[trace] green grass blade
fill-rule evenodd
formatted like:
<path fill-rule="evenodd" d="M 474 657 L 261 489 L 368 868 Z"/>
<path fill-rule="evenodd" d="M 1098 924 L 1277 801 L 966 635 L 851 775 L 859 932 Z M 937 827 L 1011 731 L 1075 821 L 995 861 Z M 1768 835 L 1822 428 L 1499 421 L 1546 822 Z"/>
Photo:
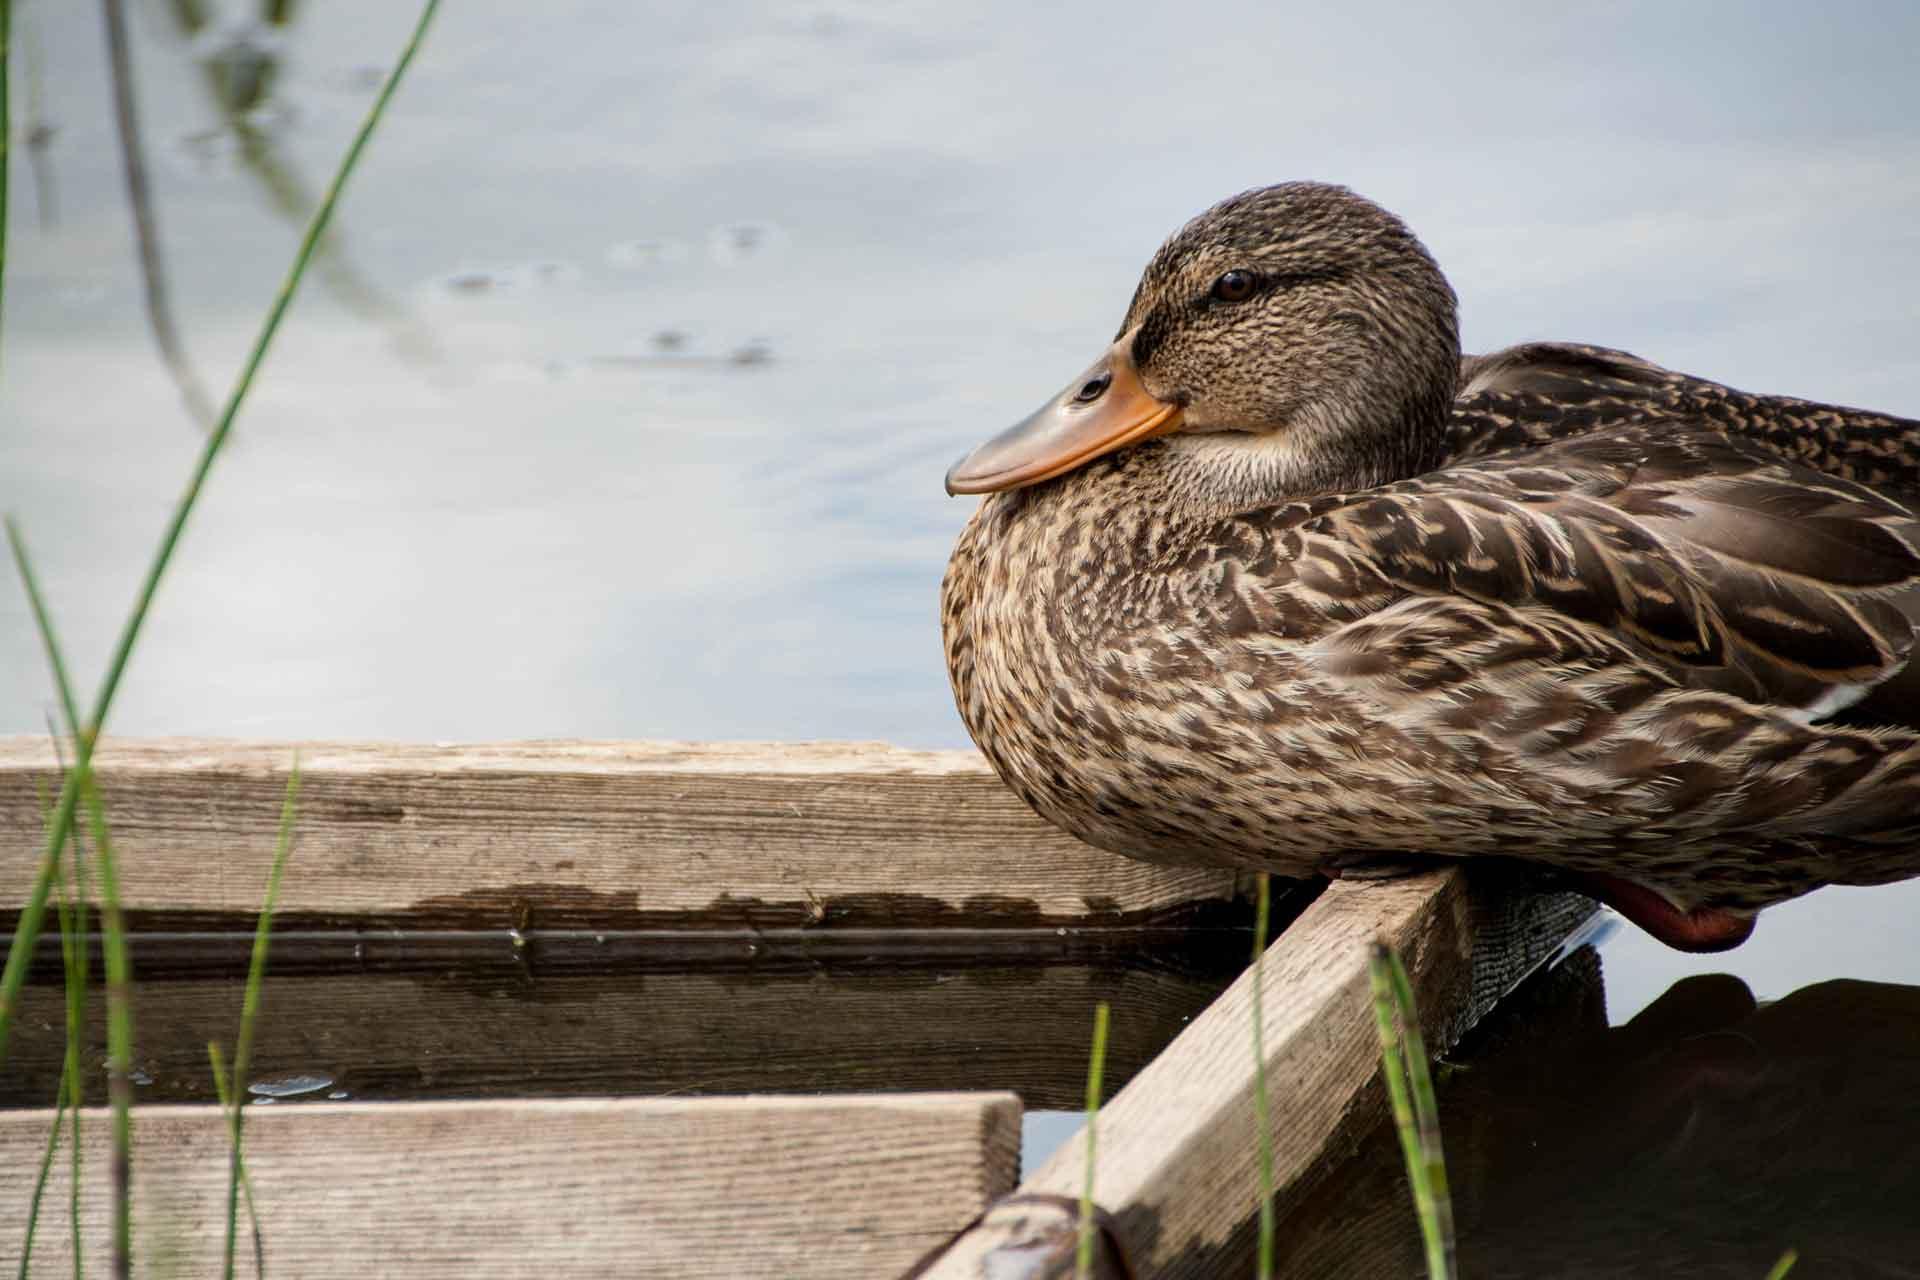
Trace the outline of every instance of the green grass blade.
<path fill-rule="evenodd" d="M 281 813 L 275 852 L 263 905 L 257 922 L 234 1057 L 232 1091 L 236 1100 L 243 1095 L 250 1061 L 254 1031 L 269 947 L 271 923 L 291 845 L 300 780 L 299 761 L 296 752 L 291 765 Z M 239 1188 L 244 1174 L 242 1155 L 243 1108 L 237 1102 L 229 1110 L 230 1144 L 230 1168 L 224 1277 L 231 1280 L 234 1274 Z M 260 1249 L 257 1222 L 255 1226 L 256 1252 Z"/>
<path fill-rule="evenodd" d="M 236 1143 L 232 1148 L 234 1158 L 233 1169 L 243 1196 L 249 1219 L 254 1250 L 256 1276 L 265 1277 L 264 1244 L 250 1179 Z M 209 1041 L 207 1048 L 217 1095 L 223 1114 L 236 1113 L 241 1105 L 241 1088 L 237 1071 L 230 1086 L 224 1061 L 217 1042 Z M 230 1276 L 232 1263 L 229 1259 L 228 1272 Z M 230 1205 L 229 1211 L 230 1219 L 233 1212 Z"/>
<path fill-rule="evenodd" d="M 1440 1143 L 1437 1111 L 1411 989 L 1399 959 L 1389 947 L 1376 943 L 1368 966 L 1377 1028 L 1382 1047 L 1382 1068 L 1420 1224 L 1429 1275 L 1433 1280 L 1451 1280 L 1455 1275 L 1455 1250 L 1451 1206 Z"/>
<path fill-rule="evenodd" d="M 1268 873 L 1262 872 L 1257 875 L 1256 922 L 1252 961 L 1254 977 L 1251 1012 L 1255 1078 L 1254 1101 L 1260 1194 L 1257 1275 L 1260 1280 L 1272 1280 L 1276 1227 L 1274 1208 L 1274 1161 L 1264 1049 L 1262 994 L 1264 959 L 1270 923 L 1270 886 Z"/>
<path fill-rule="evenodd" d="M 71 893 L 63 891 L 56 903 L 67 990 L 67 1020 L 66 1043 L 62 1072 L 56 1091 L 56 1108 L 29 1202 L 18 1275 L 23 1280 L 28 1274 L 33 1246 L 46 1186 L 57 1154 L 79 1064 L 78 1033 L 74 1023 L 76 981 L 80 976 L 75 957 L 76 948 L 84 953 L 85 939 L 76 932 L 74 915 L 68 905 Z M 43 785 L 40 798 L 44 823 L 50 806 Z M 72 1141 L 77 1151 L 79 1138 L 77 1109 L 73 1114 L 75 1123 Z"/>
<path fill-rule="evenodd" d="M 42 859 L 26 902 L 21 906 L 4 968 L 0 973 L 0 1066 L 3 1066 L 12 1020 L 39 935 L 47 901 L 59 862 L 59 855 L 72 828 L 73 816 L 79 793 L 75 781 L 80 764 L 76 763 L 75 772 L 67 773 L 51 820 Z M 81 759 L 90 761 L 90 747 L 83 742 L 77 754 Z"/>
<path fill-rule="evenodd" d="M 29 1204 L 17 1274 L 18 1280 L 27 1280 L 37 1223 L 45 1189 L 60 1142 L 61 1131 L 68 1112 L 67 1102 L 68 1086 L 67 1072 L 63 1070 L 62 1079 L 56 1095 L 56 1109 L 46 1146 L 42 1156 Z"/>
<path fill-rule="evenodd" d="M 67 1037 L 63 1072 L 69 1111 L 70 1155 L 69 1212 L 74 1278 L 80 1280 L 84 1272 L 80 1208 L 82 1156 L 82 1117 L 85 1103 L 84 1044 L 90 964 L 87 915 L 90 892 L 82 842 L 76 838 L 69 842 L 69 867 L 72 879 L 69 894 L 73 907 L 75 946 L 67 949 L 62 917 L 64 971 L 67 999 Z M 43 787 L 41 797 L 42 819 L 45 824 L 51 808 Z M 58 732 L 53 732 L 56 760 L 60 757 Z"/>
<path fill-rule="evenodd" d="M 68 1030 L 65 1071 L 70 1121 L 70 1167 L 69 1212 L 75 1280 L 83 1275 L 80 1203 L 82 1152 L 82 1117 L 85 1101 L 84 1042 L 90 964 L 87 927 L 87 879 L 80 841 L 76 840 L 69 845 L 73 884 L 75 947 L 67 962 Z"/>
<path fill-rule="evenodd" d="M 70 734 L 77 734 L 77 708 L 61 649 L 17 524 L 9 517 L 4 522 L 11 555 L 25 590 Z M 19 982 L 14 980 L 14 952 L 19 950 L 20 934 L 25 928 L 23 917 L 8 957 L 7 986 L 0 994 L 0 1062 L 4 1061 L 5 1034 L 8 1017 L 24 980 L 27 964 L 23 962 L 18 969 Z M 47 812 L 43 796 L 43 822 L 48 840 L 38 880 L 50 884 L 58 870 L 60 855 L 68 840 L 53 843 L 54 816 Z M 47 893 L 37 881 L 36 892 L 43 904 Z M 77 838 L 72 844 L 76 860 L 80 857 Z M 53 734 L 57 760 L 59 756 L 58 733 Z M 63 775 L 69 778 L 66 762 L 61 760 Z M 84 912 L 84 893 L 79 900 Z M 63 802 L 68 788 L 63 784 Z M 31 959 L 30 953 L 23 953 L 26 961 Z"/>
<path fill-rule="evenodd" d="M 1449 1182 L 1445 1168 L 1438 1108 L 1428 1063 L 1428 1057 L 1408 976 L 1398 955 L 1389 950 L 1386 957 L 1395 1000 L 1400 1015 L 1419 1146 L 1427 1171 L 1427 1177 L 1438 1234 L 1445 1243 L 1450 1271 L 1454 1261 L 1454 1229 Z"/>
<path fill-rule="evenodd" d="M 72 879 L 68 897 L 73 901 L 71 943 L 67 935 L 68 913 L 61 911 L 62 943 L 67 1002 L 66 1044 L 62 1083 L 69 1115 L 70 1157 L 69 1216 L 73 1250 L 73 1269 L 76 1280 L 83 1275 L 83 1252 L 81 1245 L 80 1195 L 82 1152 L 82 1114 L 84 1106 L 84 1063 L 83 1044 L 86 1022 L 89 951 L 87 939 L 87 886 L 81 841 L 71 840 L 69 862 Z"/>
<path fill-rule="evenodd" d="M 159 585 L 208 476 L 231 431 L 234 422 L 350 176 L 422 42 L 440 0 L 427 0 L 407 43 L 340 164 L 320 204 L 309 223 L 298 250 L 213 431 L 208 435 L 187 485 L 177 503 L 113 651 L 84 734 L 77 735 L 74 775 L 62 790 L 47 841 L 47 850 L 32 890 L 19 915 L 4 971 L 0 973 L 0 1065 L 4 1064 L 6 1042 L 33 948 L 37 942 L 53 877 L 55 860 L 73 824 L 83 782 L 88 775 L 94 743 L 106 723 L 107 717 Z M 102 864 L 103 890 L 107 868 Z"/>
<path fill-rule="evenodd" d="M 83 1260 L 81 1202 L 82 1172 L 82 1119 L 85 1081 L 82 1061 L 76 1057 L 75 1066 L 68 1084 L 69 1092 L 68 1104 L 70 1147 L 69 1188 L 69 1220 L 74 1280 L 82 1280 L 84 1272 Z"/>
<path fill-rule="evenodd" d="M 131 1074 L 132 1032 L 130 961 L 121 911 L 117 869 L 100 795 L 89 768 L 91 735 L 83 735 L 71 716 L 76 705 L 59 644 L 22 539 L 13 521 L 5 522 L 9 544 L 46 651 L 62 707 L 69 717 L 68 729 L 75 739 L 76 760 L 66 771 L 61 794 L 64 803 L 77 794 L 85 794 L 102 887 L 107 979 L 109 1070 L 109 1097 L 113 1126 L 113 1145 L 110 1166 L 114 1224 L 113 1251 L 115 1275 L 123 1278 L 131 1273 Z M 67 803 L 69 829 L 55 841 L 50 831 L 50 868 L 57 869 L 59 851 L 69 840 L 77 851 L 81 840 L 70 828 L 72 806 Z M 9 974 L 20 946 L 21 923 L 8 958 Z M 9 1008 L 17 996 L 17 988 L 6 996 Z M 23 982 L 28 962 L 23 961 L 19 971 Z"/>
<path fill-rule="evenodd" d="M 1768 1273 L 1767 1280 L 1783 1280 L 1798 1262 L 1797 1250 L 1789 1248 L 1782 1255 Z"/>
<path fill-rule="evenodd" d="M 1107 1050 L 1110 1015 L 1109 1003 L 1102 1001 L 1096 1006 L 1094 1030 L 1086 1093 L 1086 1134 L 1083 1190 L 1080 1202 L 1075 1274 L 1077 1280 L 1088 1280 L 1092 1273 L 1094 1237 L 1094 1204 L 1097 1122 L 1103 1091 L 1104 1060 Z"/>
<path fill-rule="evenodd" d="M 56 1095 L 56 1113 L 48 1156 L 57 1142 L 62 1108 L 68 1117 L 70 1161 L 69 1213 L 74 1280 L 83 1277 L 80 1206 L 82 1151 L 82 1114 L 84 1103 L 83 1042 L 89 962 L 86 919 L 88 890 L 83 855 L 78 841 L 73 841 L 70 867 L 72 878 L 67 897 L 73 902 L 72 927 L 63 900 L 60 915 L 64 978 L 66 985 L 66 1039 L 61 1080 Z M 30 1211 L 20 1273 L 25 1276 L 48 1167 L 43 1164 Z M 44 781 L 36 778 L 43 824 L 49 820 L 51 808 Z M 60 755 L 57 729 L 52 735 L 57 759 Z"/>
<path fill-rule="evenodd" d="M 131 1274 L 131 1083 L 133 1032 L 131 968 L 115 858 L 98 787 L 90 770 L 78 780 L 85 796 L 101 884 L 106 970 L 107 1031 L 109 1068 L 108 1083 L 113 1140 L 110 1164 L 114 1222 L 114 1274 L 123 1279 Z"/>

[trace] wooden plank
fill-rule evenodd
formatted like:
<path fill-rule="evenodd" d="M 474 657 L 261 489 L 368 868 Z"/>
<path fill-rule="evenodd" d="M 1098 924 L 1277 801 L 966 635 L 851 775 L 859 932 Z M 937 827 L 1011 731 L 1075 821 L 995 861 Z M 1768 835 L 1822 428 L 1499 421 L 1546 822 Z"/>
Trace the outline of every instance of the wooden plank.
<path fill-rule="evenodd" d="M 1320 1176 L 1359 1116 L 1370 1123 L 1380 1104 L 1376 1081 L 1379 1050 L 1368 989 L 1367 955 L 1375 938 L 1396 946 L 1407 964 L 1433 1050 L 1441 1050 L 1564 939 L 1595 908 L 1583 897 L 1514 893 L 1500 874 L 1456 868 L 1389 883 L 1336 883 L 1270 946 L 1263 973 L 1264 1040 L 1276 1185 L 1283 1193 L 1299 1191 Z M 1254 976 L 1250 970 L 1100 1111 L 1095 1174 L 1097 1200 L 1109 1215 L 1119 1245 L 1140 1275 L 1201 1277 L 1218 1274 L 1237 1226 L 1253 1215 L 1258 1202 L 1250 1009 Z M 1086 1172 L 1084 1129 L 1021 1185 L 1022 1202 L 994 1212 L 929 1265 L 927 1277 L 1023 1280 L 1059 1274 L 1060 1236 L 1073 1230 L 1074 1215 L 1048 1206 L 1047 1197 L 1078 1196 Z"/>
<path fill-rule="evenodd" d="M 375 923 L 397 927 L 772 928 L 1121 924 L 1189 917 L 1195 905 L 1231 899 L 1236 879 L 1226 870 L 1150 866 L 1097 851 L 1047 826 L 1004 788 L 975 751 L 916 751 L 865 743 L 744 744 L 546 742 L 451 746 L 107 739 L 94 756 L 121 855 L 124 898 L 138 928 L 241 928 L 262 899 L 288 763 L 297 748 L 302 764 L 298 848 L 280 900 L 287 927 Z M 57 761 L 44 737 L 0 738 L 0 883 L 27 884 L 40 855 L 41 787 L 57 785 Z"/>
<path fill-rule="evenodd" d="M 1106 1072 L 1116 1086 L 1141 1068 L 1225 987 L 1237 969 L 1184 970 L 1140 956 L 1125 964 L 1012 964 L 964 967 L 773 968 L 747 972 L 609 973 L 530 977 L 522 971 L 267 976 L 256 1030 L 253 1079 L 311 1076 L 320 1092 L 343 1091 L 356 1099 L 946 1090 L 1013 1090 L 1034 1108 L 1077 1109 L 1081 1106 L 1094 1004 L 1105 999 L 1116 1013 Z M 142 1102 L 212 1102 L 206 1043 L 233 1043 L 244 981 L 142 979 L 135 989 L 137 1096 Z M 0 1106 L 41 1106 L 52 1101 L 64 1055 L 64 988 L 51 981 L 25 987 L 0 1078 Z M 86 1061 L 104 1061 L 104 1001 L 95 996 L 89 1008 Z"/>
<path fill-rule="evenodd" d="M 249 1108 L 246 1145 L 270 1274 L 279 1278 L 393 1275 L 415 1280 L 482 1275 L 835 1277 L 896 1274 L 1012 1184 L 1018 1160 L 1020 1107 L 1011 1095 L 946 1094 L 834 1100 L 779 1098 L 311 1105 Z M 136 1114 L 134 1164 L 135 1275 L 207 1276 L 220 1274 L 227 1173 L 225 1128 L 212 1107 L 156 1107 Z M 81 1200 L 88 1263 L 94 1274 L 108 1274 L 108 1129 L 105 1113 L 88 1113 Z M 47 1112 L 0 1113 L 0 1204 L 25 1206 L 51 1116 Z M 65 1159 L 57 1160 L 33 1254 L 40 1272 L 57 1276 L 70 1270 Z"/>

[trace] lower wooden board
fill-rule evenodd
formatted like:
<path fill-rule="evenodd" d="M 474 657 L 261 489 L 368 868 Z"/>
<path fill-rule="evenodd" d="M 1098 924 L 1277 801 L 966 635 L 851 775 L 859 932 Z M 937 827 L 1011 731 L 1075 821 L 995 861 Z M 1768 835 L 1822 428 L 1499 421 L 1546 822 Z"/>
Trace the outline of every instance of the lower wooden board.
<path fill-rule="evenodd" d="M 1257 1210 L 1260 1183 L 1254 1107 L 1256 1051 L 1265 1068 L 1276 1189 L 1295 1196 L 1325 1175 L 1339 1153 L 1374 1124 L 1384 1105 L 1377 1081 L 1379 1054 L 1366 965 L 1374 942 L 1386 942 L 1405 958 L 1431 1049 L 1439 1052 L 1552 952 L 1595 910 L 1584 897 L 1518 892 L 1508 875 L 1488 869 L 1453 868 L 1393 882 L 1336 882 L 1270 945 L 1259 977 L 1264 1031 L 1257 1048 L 1251 1035 L 1255 973 L 1246 973 L 1100 1110 L 1093 1171 L 1096 1202 L 1105 1212 L 1115 1264 L 1125 1255 L 1137 1275 L 1212 1278 L 1234 1257 L 1237 1231 Z M 943 1280 L 1033 1280 L 1071 1275 L 1075 1213 L 1062 1207 L 1079 1194 L 1088 1173 L 1088 1136 L 1084 1128 L 1021 1184 L 1016 1201 L 990 1213 L 920 1273 Z"/>
<path fill-rule="evenodd" d="M 850 1277 L 895 1275 L 1011 1187 L 1017 1166 L 1021 1108 L 1010 1095 L 936 1094 L 837 1099 L 747 1098 L 694 1101 L 577 1101 L 325 1105 L 248 1109 L 245 1148 L 270 1274 L 275 1277 L 399 1276 L 412 1280 L 489 1275 Z M 134 1155 L 135 1276 L 219 1276 L 227 1192 L 227 1132 L 214 1107 L 158 1107 L 137 1112 Z M 104 1112 L 85 1112 L 81 1218 L 90 1273 L 109 1274 L 108 1120 Z M 0 1205 L 26 1206 L 51 1117 L 47 1112 L 0 1113 Z M 32 1258 L 39 1274 L 71 1273 L 66 1160 L 62 1158 L 47 1191 Z M 240 1272 L 253 1273 L 243 1213 Z"/>
<path fill-rule="evenodd" d="M 740 972 L 526 974 L 474 971 L 267 976 L 256 1030 L 253 1077 L 267 1083 L 305 1076 L 316 1093 L 344 1092 L 357 1099 L 994 1089 L 1016 1091 L 1031 1108 L 1076 1109 L 1081 1106 L 1095 1003 L 1106 1000 L 1114 1009 L 1107 1078 L 1120 1083 L 1140 1069 L 1223 989 L 1245 961 L 1239 943 L 1231 965 L 1189 969 L 1142 956 L 1100 964 L 1000 964 L 957 967 L 769 968 Z M 234 1042 L 244 981 L 143 979 L 134 990 L 136 1091 L 142 1102 L 212 1101 L 206 1044 Z M 64 1055 L 64 989 L 55 982 L 26 987 L 0 1076 L 0 1106 L 44 1105 L 53 1099 Z M 96 990 L 84 1052 L 88 1063 L 104 1062 L 103 1005 Z M 103 1078 L 96 1070 L 89 1083 L 92 1100 L 103 1100 Z"/>

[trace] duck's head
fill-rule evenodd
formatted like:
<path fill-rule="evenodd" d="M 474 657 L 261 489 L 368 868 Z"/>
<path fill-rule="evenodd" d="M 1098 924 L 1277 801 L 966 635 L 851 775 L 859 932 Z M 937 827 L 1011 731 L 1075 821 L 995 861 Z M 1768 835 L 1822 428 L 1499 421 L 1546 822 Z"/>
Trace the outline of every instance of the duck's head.
<path fill-rule="evenodd" d="M 973 450 L 947 472 L 948 493 L 988 493 L 1040 483 L 1145 440 L 1165 438 L 1183 476 L 1215 498 L 1252 503 L 1329 491 L 1358 489 L 1419 473 L 1435 465 L 1460 363 L 1454 295 L 1432 257 L 1398 218 L 1342 187 L 1300 181 L 1250 191 L 1213 206 L 1168 240 L 1148 264 L 1117 339 L 1095 364 L 1035 414 Z"/>

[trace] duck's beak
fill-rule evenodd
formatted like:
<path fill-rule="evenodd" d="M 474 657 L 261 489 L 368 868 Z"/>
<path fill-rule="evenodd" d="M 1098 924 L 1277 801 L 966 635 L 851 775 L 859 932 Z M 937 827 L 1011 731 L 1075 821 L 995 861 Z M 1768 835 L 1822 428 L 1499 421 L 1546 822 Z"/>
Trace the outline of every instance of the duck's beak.
<path fill-rule="evenodd" d="M 1131 357 L 1135 331 L 1128 331 L 1089 370 L 1031 416 L 974 449 L 946 472 L 946 490 L 951 495 L 988 493 L 1028 486 L 1064 474 L 1108 453 L 1177 429 L 1181 420 L 1181 406 L 1155 398 L 1142 385 Z"/>

